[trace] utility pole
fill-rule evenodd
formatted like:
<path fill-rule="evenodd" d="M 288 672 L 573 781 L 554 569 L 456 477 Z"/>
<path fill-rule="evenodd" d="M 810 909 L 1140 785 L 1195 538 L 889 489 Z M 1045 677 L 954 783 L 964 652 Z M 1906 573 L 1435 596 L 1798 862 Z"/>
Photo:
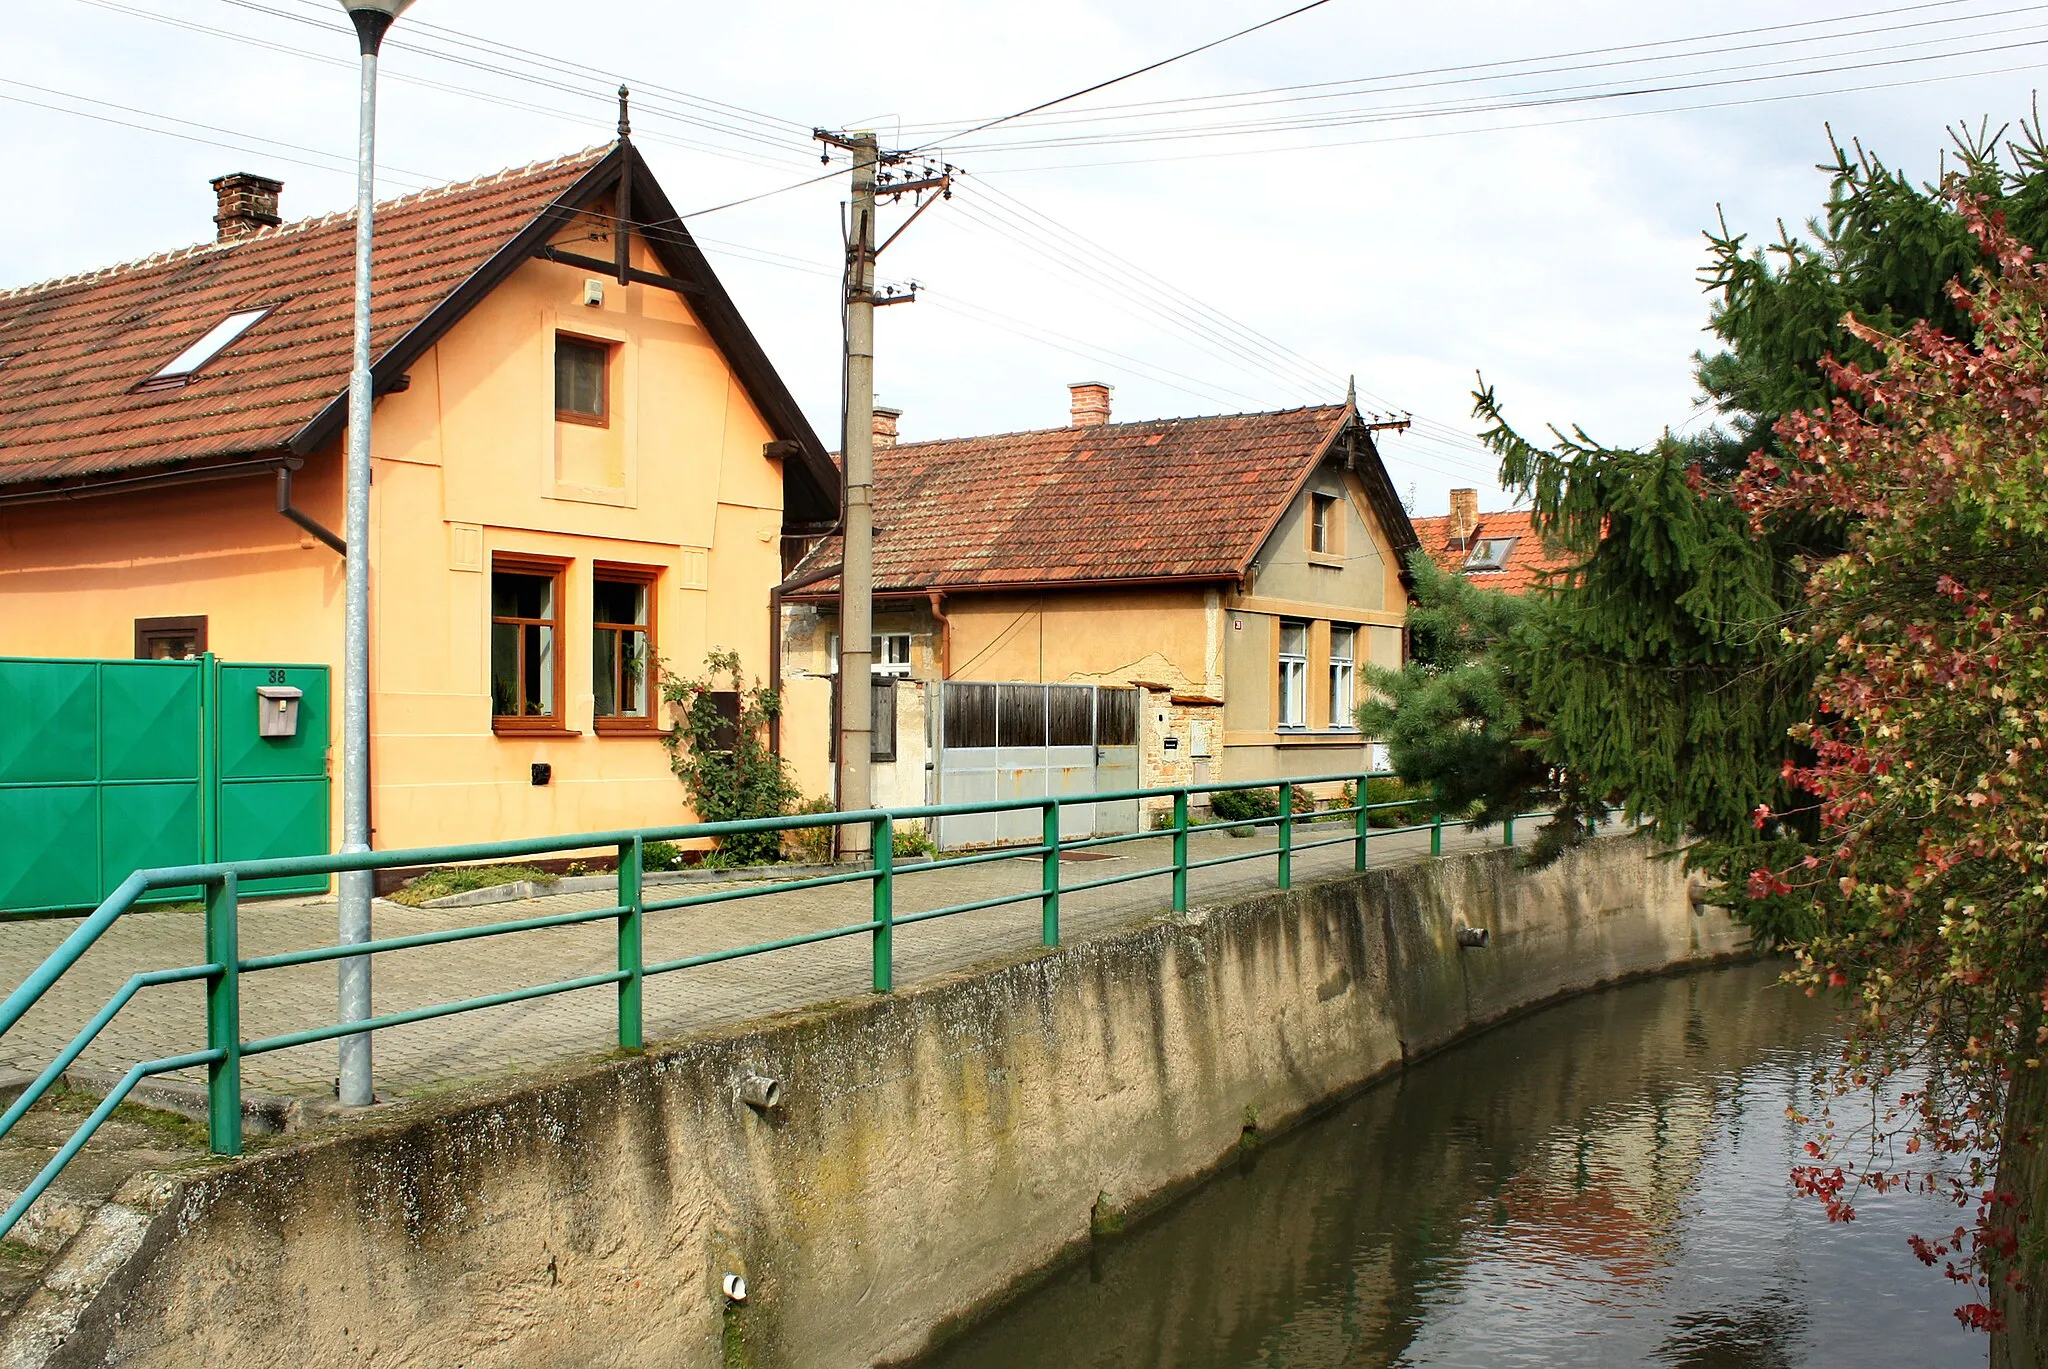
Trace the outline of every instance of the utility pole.
<path fill-rule="evenodd" d="M 872 555 L 874 255 L 878 142 L 874 132 L 857 132 L 843 143 L 853 154 L 851 217 L 845 276 L 842 565 L 840 598 L 839 741 L 838 805 L 844 812 L 865 809 L 871 805 L 872 703 Z M 869 853 L 870 829 L 864 822 L 839 827 L 842 854 L 854 860 Z"/>
<path fill-rule="evenodd" d="M 848 151 L 852 157 L 852 192 L 846 246 L 844 289 L 844 356 L 842 558 L 839 621 L 838 809 L 857 812 L 871 807 L 872 695 L 874 312 L 878 305 L 912 301 L 915 293 L 876 295 L 876 258 L 908 225 L 908 221 L 878 247 L 876 242 L 878 198 L 932 190 L 950 196 L 950 168 L 898 182 L 878 168 L 904 160 L 901 153 L 881 151 L 875 132 L 832 133 L 819 128 L 813 135 L 826 145 Z M 839 853 L 856 860 L 869 855 L 870 830 L 864 822 L 838 827 Z M 920 202 L 912 220 L 939 196 Z"/>

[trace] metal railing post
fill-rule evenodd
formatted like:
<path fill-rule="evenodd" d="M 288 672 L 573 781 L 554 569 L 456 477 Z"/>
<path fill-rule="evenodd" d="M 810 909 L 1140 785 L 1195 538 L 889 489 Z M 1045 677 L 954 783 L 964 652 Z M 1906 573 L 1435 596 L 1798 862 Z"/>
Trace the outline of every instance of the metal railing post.
<path fill-rule="evenodd" d="M 1173 861 L 1172 908 L 1181 913 L 1187 910 L 1188 876 L 1189 799 L 1187 790 L 1181 788 L 1173 796 Z"/>
<path fill-rule="evenodd" d="M 1292 862 L 1293 786 L 1291 782 L 1283 782 L 1279 787 L 1278 858 L 1277 888 L 1284 891 L 1291 887 Z"/>
<path fill-rule="evenodd" d="M 206 980 L 208 1050 L 222 1053 L 208 1066 L 208 1126 L 210 1150 L 217 1155 L 236 1156 L 243 1152 L 239 983 L 238 892 L 236 875 L 230 872 L 205 887 L 205 926 L 207 958 L 220 968 Z"/>
<path fill-rule="evenodd" d="M 886 993 L 893 990 L 893 821 L 886 815 L 872 820 L 870 836 L 874 874 L 872 879 L 873 941 L 873 992 Z"/>
<path fill-rule="evenodd" d="M 1441 792 L 1439 786 L 1433 793 L 1433 807 L 1430 844 L 1430 856 L 1439 858 L 1442 853 L 1443 816 L 1441 809 Z"/>
<path fill-rule="evenodd" d="M 1515 815 L 1511 812 L 1505 818 L 1503 824 L 1503 843 L 1505 847 L 1513 847 L 1515 843 Z"/>
<path fill-rule="evenodd" d="M 621 1050 L 635 1052 L 643 1050 L 644 925 L 644 904 L 643 885 L 644 851 L 642 838 L 635 836 L 631 841 L 618 845 L 617 896 L 621 911 L 617 921 L 618 969 L 624 977 L 618 982 L 618 1043 Z"/>
<path fill-rule="evenodd" d="M 1056 947 L 1060 944 L 1059 910 L 1060 888 L 1059 850 L 1060 838 L 1058 801 L 1049 799 L 1041 805 L 1043 853 L 1041 897 L 1041 938 L 1043 946 Z"/>
<path fill-rule="evenodd" d="M 1360 775 L 1356 796 L 1358 811 L 1354 815 L 1356 839 L 1354 845 L 1354 871 L 1363 873 L 1368 867 L 1368 840 L 1369 832 L 1368 775 Z"/>

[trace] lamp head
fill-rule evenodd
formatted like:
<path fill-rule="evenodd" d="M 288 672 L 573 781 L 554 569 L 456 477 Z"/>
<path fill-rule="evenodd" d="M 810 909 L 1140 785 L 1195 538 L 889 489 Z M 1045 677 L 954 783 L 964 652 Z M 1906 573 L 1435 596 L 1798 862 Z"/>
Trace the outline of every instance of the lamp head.
<path fill-rule="evenodd" d="M 385 33 L 396 18 L 411 6 L 414 0 L 341 0 L 342 7 L 348 12 L 360 39 L 362 52 L 366 56 L 373 56 L 377 51 Z"/>

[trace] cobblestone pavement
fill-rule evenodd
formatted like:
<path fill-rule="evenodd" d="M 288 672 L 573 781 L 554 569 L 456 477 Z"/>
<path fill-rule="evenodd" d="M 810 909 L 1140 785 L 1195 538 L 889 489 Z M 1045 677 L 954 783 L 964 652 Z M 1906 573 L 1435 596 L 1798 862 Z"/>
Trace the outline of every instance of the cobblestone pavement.
<path fill-rule="evenodd" d="M 616 989 L 603 986 L 381 1031 L 374 1040 L 379 1092 L 395 1095 L 605 1052 L 616 1043 Z M 645 1031 L 649 1040 L 868 992 L 872 942 L 863 934 L 650 978 L 645 985 Z M 616 969 L 615 924 L 605 921 L 382 954 L 374 961 L 375 1009 L 380 1015 Z M 125 915 L 0 1043 L 0 1066 L 40 1070 L 136 971 L 203 962 L 203 917 L 198 911 L 144 910 Z M 646 914 L 647 963 L 749 945 L 868 920 L 870 887 L 860 882 Z M 1038 944 L 1039 908 L 1035 898 L 900 928 L 895 933 L 895 983 L 901 988 Z M 116 1017 L 79 1063 L 117 1073 L 135 1062 L 205 1047 L 203 993 L 197 984 L 147 988 Z M 245 1041 L 323 1025 L 335 1020 L 336 970 L 332 963 L 244 974 L 241 1017 Z M 895 916 L 1039 888 L 1040 858 L 1026 856 L 955 869 L 898 872 Z M 388 937 L 613 905 L 614 894 L 604 890 L 464 908 L 416 909 L 379 901 L 374 933 Z M 244 958 L 333 944 L 336 912 L 330 900 L 295 900 L 243 905 L 240 946 Z M 1062 935 L 1067 941 L 1133 924 L 1169 907 L 1168 880 L 1165 875 L 1062 896 Z M 336 1047 L 327 1042 L 244 1058 L 246 1089 L 305 1096 L 331 1091 Z M 75 928 L 77 918 L 0 924 L 0 983 L 16 986 Z M 1078 884 L 1169 863 L 1170 839 L 1161 837 L 1066 856 L 1062 883 Z M 1273 888 L 1276 868 L 1270 856 L 1190 872 L 1190 903 L 1198 906 Z M 1342 826 L 1305 825 L 1296 837 L 1295 880 L 1300 883 L 1350 870 L 1349 841 L 1302 852 L 1306 843 L 1344 836 Z M 1190 839 L 1191 863 L 1273 849 L 1272 835 L 1248 839 L 1200 833 Z M 1373 866 L 1427 857 L 1428 833 L 1372 836 Z M 1493 847 L 1500 836 L 1445 828 L 1445 851 Z M 650 902 L 739 885 L 650 886 Z"/>

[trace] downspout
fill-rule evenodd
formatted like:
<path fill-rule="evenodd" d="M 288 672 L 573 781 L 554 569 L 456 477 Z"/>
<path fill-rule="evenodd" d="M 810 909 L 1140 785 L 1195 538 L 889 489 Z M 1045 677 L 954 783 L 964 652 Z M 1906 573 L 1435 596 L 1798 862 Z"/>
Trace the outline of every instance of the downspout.
<path fill-rule="evenodd" d="M 782 682 L 782 645 L 780 617 L 783 593 L 788 590 L 799 589 L 839 574 L 842 567 L 835 565 L 783 580 L 770 589 L 768 603 L 770 636 L 769 691 L 779 699 Z M 769 748 L 772 755 L 780 757 L 780 709 L 768 722 Z"/>
<path fill-rule="evenodd" d="M 345 558 L 346 546 L 344 540 L 293 504 L 293 464 L 285 463 L 278 466 L 276 472 L 276 504 L 277 512 Z"/>
<path fill-rule="evenodd" d="M 939 677 L 942 682 L 951 678 L 951 622 L 943 607 L 944 591 L 933 589 L 927 591 L 931 611 L 938 629 L 938 648 Z"/>

